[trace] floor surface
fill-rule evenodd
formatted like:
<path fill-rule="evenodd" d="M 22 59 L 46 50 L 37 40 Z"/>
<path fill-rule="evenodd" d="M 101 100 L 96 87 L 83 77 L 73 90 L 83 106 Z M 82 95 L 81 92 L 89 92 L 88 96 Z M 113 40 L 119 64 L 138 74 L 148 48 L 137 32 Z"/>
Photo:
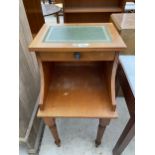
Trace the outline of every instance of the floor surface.
<path fill-rule="evenodd" d="M 106 129 L 104 136 L 102 140 L 102 144 L 97 148 L 95 146 L 94 139 L 95 141 L 97 131 L 98 121 L 97 119 L 57 119 L 57 125 L 59 133 L 61 140 L 61 147 L 57 147 L 54 143 L 54 141 L 49 129 L 46 126 L 41 146 L 39 155 L 112 155 L 112 150 L 118 138 L 126 124 L 129 117 L 127 109 L 125 102 L 123 98 L 120 98 L 117 100 L 118 104 L 118 108 L 119 118 L 111 121 L 109 125 Z M 134 138 L 123 153 L 123 155 L 134 155 Z"/>
<path fill-rule="evenodd" d="M 48 127 L 45 127 L 45 129 L 40 149 L 39 154 L 40 155 L 112 155 L 112 150 L 121 133 L 125 126 L 129 118 L 128 111 L 125 102 L 123 98 L 118 98 L 117 101 L 117 110 L 119 114 L 119 115 L 118 119 L 112 120 L 109 125 L 106 129 L 102 140 L 102 144 L 97 148 L 95 146 L 94 139 L 95 141 L 97 131 L 98 121 L 97 119 L 57 119 L 57 125 L 59 133 L 61 140 L 61 147 L 57 147 L 54 142 L 53 138 Z M 135 139 L 133 138 L 127 147 L 124 151 L 122 155 L 134 155 L 135 153 Z M 25 146 L 20 146 L 20 155 L 27 155 Z"/>

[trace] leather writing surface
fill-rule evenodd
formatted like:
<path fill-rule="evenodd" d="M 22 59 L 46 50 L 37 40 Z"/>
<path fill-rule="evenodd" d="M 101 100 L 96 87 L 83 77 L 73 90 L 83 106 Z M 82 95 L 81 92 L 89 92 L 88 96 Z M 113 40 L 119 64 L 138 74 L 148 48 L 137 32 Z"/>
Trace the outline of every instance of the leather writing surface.
<path fill-rule="evenodd" d="M 74 43 L 90 43 L 95 42 L 93 43 L 104 42 L 111 42 L 111 39 L 110 34 L 105 26 L 50 26 L 44 38 L 43 42 L 47 42 L 46 43 L 50 42 L 61 43 L 65 42 L 65 43 L 69 42 Z"/>

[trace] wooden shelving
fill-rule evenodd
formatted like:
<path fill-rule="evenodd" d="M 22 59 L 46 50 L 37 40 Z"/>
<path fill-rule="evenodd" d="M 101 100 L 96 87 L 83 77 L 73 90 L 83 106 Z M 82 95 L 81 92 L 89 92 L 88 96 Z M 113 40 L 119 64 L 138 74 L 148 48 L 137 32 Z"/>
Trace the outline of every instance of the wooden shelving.
<path fill-rule="evenodd" d="M 123 0 L 64 0 L 64 22 L 67 23 L 74 23 L 79 22 L 83 23 L 100 22 L 100 23 L 105 22 L 109 22 L 110 18 L 110 15 L 113 13 L 119 13 L 123 12 L 124 4 L 125 4 Z"/>
<path fill-rule="evenodd" d="M 122 8 L 118 7 L 85 7 L 81 8 L 77 7 L 66 7 L 64 10 L 65 13 L 90 13 L 95 12 L 93 13 L 98 12 L 122 12 Z"/>
<path fill-rule="evenodd" d="M 60 63 L 51 67 L 51 62 L 47 62 L 42 65 L 47 65 L 50 72 L 51 72 L 50 77 L 50 83 L 48 86 L 48 90 L 46 99 L 44 105 L 44 110 L 39 110 L 38 115 L 40 117 L 74 117 L 99 118 L 117 118 L 117 112 L 113 110 L 113 107 L 109 93 L 107 88 L 108 86 L 105 80 L 106 78 L 103 74 L 103 70 L 104 64 L 94 64 L 84 63 L 80 65 L 71 63 L 65 65 Z"/>

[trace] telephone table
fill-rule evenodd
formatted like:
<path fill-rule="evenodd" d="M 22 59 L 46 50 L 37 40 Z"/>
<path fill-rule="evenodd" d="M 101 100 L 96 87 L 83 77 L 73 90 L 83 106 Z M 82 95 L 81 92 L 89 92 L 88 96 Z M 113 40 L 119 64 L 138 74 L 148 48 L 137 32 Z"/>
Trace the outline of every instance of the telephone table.
<path fill-rule="evenodd" d="M 60 140 L 56 124 L 55 119 L 64 117 L 67 118 L 99 118 L 99 123 L 96 140 L 95 139 L 96 146 L 100 145 L 103 134 L 107 124 L 109 124 L 110 120 L 119 117 L 116 110 L 115 91 L 115 76 L 117 68 L 119 51 L 123 51 L 126 47 L 123 41 L 112 23 L 92 23 L 86 24 L 74 24 L 52 25 L 44 24 L 39 32 L 29 46 L 29 51 L 35 51 L 39 64 L 41 81 L 40 96 L 40 103 L 37 116 L 42 117 L 44 121 L 49 127 L 57 145 L 60 146 Z"/>

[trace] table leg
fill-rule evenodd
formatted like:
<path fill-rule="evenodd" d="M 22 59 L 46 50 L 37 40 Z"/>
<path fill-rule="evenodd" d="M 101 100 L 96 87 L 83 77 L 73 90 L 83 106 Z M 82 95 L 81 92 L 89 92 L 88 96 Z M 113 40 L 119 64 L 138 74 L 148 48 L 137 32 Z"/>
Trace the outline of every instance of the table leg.
<path fill-rule="evenodd" d="M 113 150 L 113 155 L 120 155 L 124 150 L 134 136 L 135 134 L 135 98 L 133 94 L 129 84 L 127 78 L 121 65 L 122 64 L 119 64 L 118 69 L 117 75 L 118 79 L 119 82 L 123 92 L 126 102 L 130 116 L 130 118 L 120 137 L 117 142 Z"/>
<path fill-rule="evenodd" d="M 48 0 L 49 4 L 52 4 L 52 0 Z"/>
<path fill-rule="evenodd" d="M 56 124 L 55 119 L 56 118 L 43 118 L 45 123 L 47 123 L 45 124 L 49 126 L 47 127 L 49 127 L 52 134 L 55 140 L 55 144 L 58 146 L 60 146 L 61 141 L 60 140 L 58 133 Z"/>
<path fill-rule="evenodd" d="M 56 13 L 56 19 L 57 23 L 60 23 L 59 14 L 60 13 Z"/>
<path fill-rule="evenodd" d="M 103 134 L 107 125 L 109 124 L 110 120 L 108 119 L 99 119 L 99 123 L 98 127 L 97 136 L 95 142 L 97 148 L 101 143 L 101 139 L 102 141 Z"/>
<path fill-rule="evenodd" d="M 124 130 L 123 131 L 123 132 L 116 144 L 113 150 L 113 155 L 120 155 L 124 150 L 134 136 L 135 132 L 135 120 L 134 118 L 130 118 L 130 119 L 127 124 Z"/>

